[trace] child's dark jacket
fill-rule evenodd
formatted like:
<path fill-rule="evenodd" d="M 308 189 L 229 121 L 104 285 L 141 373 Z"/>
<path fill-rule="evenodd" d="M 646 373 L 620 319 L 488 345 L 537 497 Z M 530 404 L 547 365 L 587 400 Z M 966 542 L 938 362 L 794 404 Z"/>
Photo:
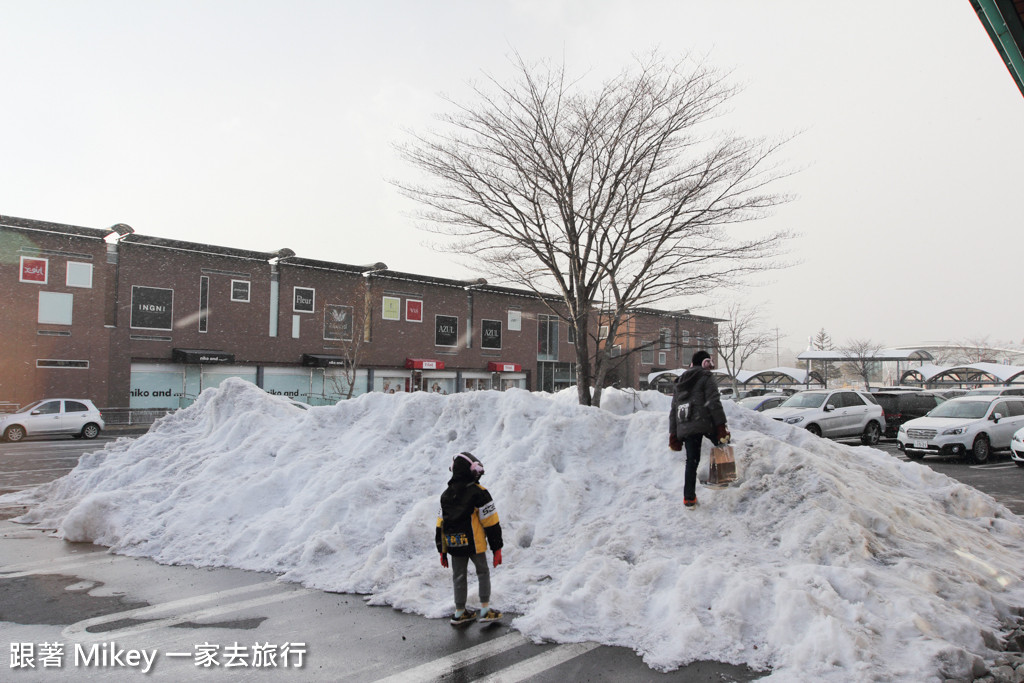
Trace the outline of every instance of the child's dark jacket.
<path fill-rule="evenodd" d="M 497 511 L 490 493 L 476 481 L 476 477 L 461 467 L 457 461 L 454 468 L 454 474 L 441 498 L 441 504 L 436 524 L 435 541 L 438 552 L 459 556 L 468 556 L 485 552 L 489 545 L 492 550 L 500 550 L 503 546 L 501 529 Z"/>

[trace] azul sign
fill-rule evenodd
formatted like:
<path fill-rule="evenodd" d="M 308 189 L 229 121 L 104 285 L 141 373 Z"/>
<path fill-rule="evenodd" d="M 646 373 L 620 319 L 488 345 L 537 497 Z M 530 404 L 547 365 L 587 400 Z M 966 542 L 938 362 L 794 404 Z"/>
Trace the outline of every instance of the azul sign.
<path fill-rule="evenodd" d="M 435 317 L 435 346 L 441 346 L 454 347 L 458 345 L 458 318 L 454 316 L 445 316 L 439 315 Z"/>
<path fill-rule="evenodd" d="M 136 329 L 146 329 L 171 331 L 173 326 L 173 289 L 133 286 L 132 290 L 130 327 Z"/>
<path fill-rule="evenodd" d="M 490 320 L 481 320 L 481 347 L 487 349 L 501 349 L 502 321 Z"/>

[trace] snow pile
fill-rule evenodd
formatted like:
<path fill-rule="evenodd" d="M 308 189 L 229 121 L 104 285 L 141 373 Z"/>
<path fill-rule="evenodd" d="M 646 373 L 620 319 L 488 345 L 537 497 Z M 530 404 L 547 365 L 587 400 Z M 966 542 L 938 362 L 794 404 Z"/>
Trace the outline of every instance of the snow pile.
<path fill-rule="evenodd" d="M 965 676 L 987 651 L 982 632 L 994 630 L 1024 602 L 1024 522 L 987 496 L 918 464 L 904 463 L 872 448 L 839 445 L 727 404 L 741 482 L 721 492 L 698 487 L 699 508 L 682 509 L 683 455 L 667 449 L 667 398 L 656 393 L 606 392 L 602 410 L 576 405 L 574 391 L 553 396 L 516 390 L 451 395 L 372 393 L 332 406 L 303 411 L 238 379 L 202 393 L 195 405 L 162 419 L 147 435 L 83 457 L 73 473 L 42 487 L 6 497 L 35 505 L 22 520 L 58 530 L 65 539 L 106 544 L 121 553 L 152 557 L 161 562 L 235 567 L 274 572 L 312 587 L 372 594 L 372 602 L 439 618 L 452 610 L 450 573 L 440 567 L 433 543 L 435 515 L 453 454 L 468 449 L 480 457 L 488 470 L 483 480 L 497 502 L 505 538 L 504 565 L 492 572 L 495 605 L 521 614 L 512 625 L 530 637 L 565 642 L 589 640 L 633 648 L 658 670 L 707 659 L 771 669 L 779 680 L 921 680 Z"/>

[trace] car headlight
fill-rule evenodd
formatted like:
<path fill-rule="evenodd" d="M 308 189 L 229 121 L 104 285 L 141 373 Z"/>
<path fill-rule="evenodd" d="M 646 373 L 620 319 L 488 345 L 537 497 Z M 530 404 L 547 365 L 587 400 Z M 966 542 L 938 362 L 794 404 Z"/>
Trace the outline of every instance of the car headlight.
<path fill-rule="evenodd" d="M 959 435 L 965 433 L 969 428 L 965 426 L 961 426 L 944 430 L 941 435 Z"/>
<path fill-rule="evenodd" d="M 905 425 L 902 424 L 899 426 L 898 433 L 904 433 L 906 432 L 906 428 Z"/>
<path fill-rule="evenodd" d="M 784 422 L 787 424 L 797 424 L 803 421 L 803 416 L 798 416 L 794 417 L 785 418 Z"/>

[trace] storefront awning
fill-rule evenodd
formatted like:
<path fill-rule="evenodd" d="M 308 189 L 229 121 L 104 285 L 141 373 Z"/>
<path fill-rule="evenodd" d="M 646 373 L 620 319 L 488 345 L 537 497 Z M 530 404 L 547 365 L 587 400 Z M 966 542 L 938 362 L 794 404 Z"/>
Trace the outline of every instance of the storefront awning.
<path fill-rule="evenodd" d="M 407 358 L 405 362 L 405 368 L 410 369 L 435 370 L 442 370 L 446 367 L 444 361 L 429 359 Z"/>
<path fill-rule="evenodd" d="M 493 362 L 488 362 L 487 369 L 491 372 L 521 372 L 522 368 L 521 364 L 501 362 Z"/>
<path fill-rule="evenodd" d="M 235 359 L 235 354 L 215 350 L 189 349 L 174 348 L 172 351 L 172 361 L 177 362 L 193 364 L 207 364 L 234 363 Z"/>
<path fill-rule="evenodd" d="M 340 356 L 320 354 L 302 354 L 302 365 L 308 367 L 348 367 L 351 363 L 350 359 Z"/>

